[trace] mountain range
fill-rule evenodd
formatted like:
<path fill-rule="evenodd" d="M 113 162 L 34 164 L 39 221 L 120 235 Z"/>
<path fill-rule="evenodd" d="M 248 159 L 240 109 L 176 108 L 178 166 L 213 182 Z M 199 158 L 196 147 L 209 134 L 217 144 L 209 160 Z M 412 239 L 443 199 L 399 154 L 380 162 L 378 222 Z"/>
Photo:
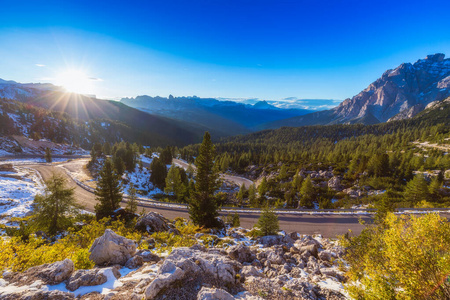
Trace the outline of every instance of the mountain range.
<path fill-rule="evenodd" d="M 68 114 L 72 119 L 82 121 L 87 123 L 90 121 L 100 121 L 105 124 L 118 123 L 124 130 L 119 139 L 130 141 L 136 141 L 148 145 L 175 145 L 179 146 L 199 142 L 203 134 L 209 128 L 193 123 L 184 122 L 146 113 L 128 106 L 116 101 L 97 99 L 78 94 L 66 92 L 63 88 L 48 84 L 23 84 L 12 81 L 0 80 L 0 98 L 15 100 L 25 104 L 50 110 Z"/>
<path fill-rule="evenodd" d="M 138 96 L 134 98 L 124 98 L 120 101 L 104 100 L 67 92 L 62 88 L 50 84 L 32 83 L 24 84 L 0 79 L 0 98 L 14 100 L 30 105 L 69 114 L 71 118 L 80 122 L 114 123 L 122 129 L 122 134 L 116 137 L 123 140 L 136 141 L 149 145 L 175 145 L 180 146 L 199 142 L 204 132 L 208 130 L 215 139 L 258 131 L 264 129 L 274 129 L 287 126 L 296 127 L 308 125 L 360 124 L 373 124 L 411 118 L 426 108 L 430 104 L 450 97 L 450 59 L 445 59 L 445 55 L 438 53 L 412 63 L 404 63 L 394 69 L 389 69 L 379 78 L 354 97 L 345 100 L 336 107 L 327 110 L 314 112 L 298 108 L 298 104 L 319 100 L 286 99 L 288 105 L 281 108 L 280 102 L 249 99 L 239 102 L 197 97 L 164 97 Z M 336 100 L 322 100 L 328 105 Z"/>
<path fill-rule="evenodd" d="M 354 97 L 344 100 L 340 105 L 330 110 L 326 110 L 288 119 L 272 122 L 264 125 L 260 129 L 275 128 L 286 126 L 294 127 L 308 125 L 354 124 L 352 123 L 373 124 L 413 117 L 425 108 L 430 102 L 442 100 L 450 96 L 450 59 L 446 59 L 444 54 L 438 53 L 419 60 L 413 64 L 409 63 L 404 63 L 394 69 L 387 70 L 383 75 Z"/>
<path fill-rule="evenodd" d="M 253 131 L 261 125 L 265 123 L 303 115 L 313 111 L 309 110 L 296 108 L 283 109 L 275 106 L 265 101 L 259 101 L 252 104 L 247 104 L 230 101 L 222 101 L 212 98 L 186 97 L 153 97 L 144 95 L 133 98 L 124 98 L 120 101 L 127 105 L 152 114 L 189 122 L 194 122 L 200 125 L 205 126 L 223 136 L 227 136 L 248 133 Z"/>

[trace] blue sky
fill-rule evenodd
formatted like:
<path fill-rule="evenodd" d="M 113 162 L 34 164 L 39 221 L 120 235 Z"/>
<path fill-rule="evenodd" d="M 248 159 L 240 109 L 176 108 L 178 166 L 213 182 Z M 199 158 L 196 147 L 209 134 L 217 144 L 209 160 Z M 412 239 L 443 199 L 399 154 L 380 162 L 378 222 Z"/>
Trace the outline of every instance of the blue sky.
<path fill-rule="evenodd" d="M 82 70 L 91 80 L 85 91 L 101 97 L 116 98 L 145 94 L 166 96 L 171 93 L 176 96 L 195 95 L 203 97 L 254 98 L 277 100 L 289 97 L 305 98 L 344 99 L 356 94 L 381 75 L 386 69 L 395 67 L 404 62 L 413 62 L 431 53 L 442 52 L 450 56 L 450 1 L 444 1 L 289 1 L 168 1 L 0 1 L 0 78 L 22 82 L 57 82 L 58 76 L 69 69 Z"/>

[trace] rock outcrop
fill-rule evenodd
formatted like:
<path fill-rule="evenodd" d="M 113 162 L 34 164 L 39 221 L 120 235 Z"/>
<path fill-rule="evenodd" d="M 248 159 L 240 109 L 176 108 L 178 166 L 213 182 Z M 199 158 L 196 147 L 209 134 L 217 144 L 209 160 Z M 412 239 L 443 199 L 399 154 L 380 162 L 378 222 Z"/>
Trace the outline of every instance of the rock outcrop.
<path fill-rule="evenodd" d="M 296 233 L 243 241 L 234 240 L 234 244 L 227 248 L 213 247 L 208 248 L 201 244 L 197 244 L 189 248 L 184 247 L 176 248 L 164 259 L 146 250 L 135 251 L 135 246 L 127 239 L 107 230 L 104 235 L 94 242 L 92 254 L 103 248 L 106 256 L 102 257 L 101 264 L 110 264 L 116 255 L 121 262 L 126 264 L 125 269 L 119 265 L 102 268 L 96 267 L 89 270 L 74 270 L 72 261 L 66 260 L 31 268 L 22 273 L 12 272 L 5 272 L 0 280 L 0 299 L 62 299 L 74 299 L 74 295 L 80 295 L 82 299 L 114 300 L 121 299 L 139 300 L 143 299 L 221 299 L 225 300 L 238 299 L 254 300 L 267 299 L 346 299 L 342 293 L 344 278 L 338 267 L 338 262 L 343 257 L 344 249 L 335 242 L 316 236 L 301 235 Z M 242 229 L 232 229 L 227 230 L 227 240 L 236 232 L 244 233 Z M 53 290 L 64 286 L 73 293 Z"/>
<path fill-rule="evenodd" d="M 137 224 L 136 222 L 135 228 L 138 230 L 145 231 L 150 233 L 154 232 L 158 232 L 165 231 L 169 230 L 168 220 L 165 218 L 159 213 L 153 212 L 149 212 L 138 219 Z"/>
<path fill-rule="evenodd" d="M 250 250 L 250 248 L 244 245 L 240 244 L 232 246 L 227 250 L 227 252 L 229 257 L 232 259 L 236 260 L 241 263 L 245 263 L 245 262 L 249 263 L 253 261 L 256 257 L 254 253 Z"/>
<path fill-rule="evenodd" d="M 134 241 L 118 235 L 111 230 L 106 228 L 104 235 L 100 237 L 95 240 L 93 244 L 89 250 L 90 254 L 89 258 L 97 265 L 111 265 L 118 264 L 123 265 L 133 256 L 136 251 L 136 245 Z"/>
<path fill-rule="evenodd" d="M 11 273 L 7 273 L 3 275 L 3 278 L 11 284 L 20 285 L 25 285 L 41 280 L 43 283 L 52 285 L 60 283 L 64 281 L 69 278 L 74 270 L 74 265 L 71 259 L 66 259 L 64 260 L 49 264 L 45 264 L 38 266 L 30 268 L 22 273 L 15 272 Z"/>
<path fill-rule="evenodd" d="M 227 286 L 229 288 L 236 285 L 236 275 L 241 267 L 240 263 L 230 259 L 224 255 L 214 253 L 210 253 L 188 248 L 177 248 L 168 256 L 159 270 L 157 276 L 147 288 L 145 291 L 145 299 L 153 299 L 162 291 L 178 282 L 182 286 L 178 292 L 183 294 L 190 293 L 194 295 L 198 293 L 197 286 L 204 284 L 211 284 L 221 287 Z M 177 293 L 177 289 L 171 289 L 171 297 L 178 298 Z"/>
<path fill-rule="evenodd" d="M 108 277 L 114 276 L 116 279 L 121 277 L 119 270 L 119 268 L 115 267 L 110 267 L 106 268 L 102 268 L 87 270 L 76 270 L 68 280 L 66 286 L 69 291 L 74 291 L 83 286 L 93 286 L 102 284 L 106 282 Z"/>
<path fill-rule="evenodd" d="M 198 294 L 197 299 L 198 300 L 234 300 L 235 298 L 229 293 L 222 289 L 210 288 L 203 287 Z"/>

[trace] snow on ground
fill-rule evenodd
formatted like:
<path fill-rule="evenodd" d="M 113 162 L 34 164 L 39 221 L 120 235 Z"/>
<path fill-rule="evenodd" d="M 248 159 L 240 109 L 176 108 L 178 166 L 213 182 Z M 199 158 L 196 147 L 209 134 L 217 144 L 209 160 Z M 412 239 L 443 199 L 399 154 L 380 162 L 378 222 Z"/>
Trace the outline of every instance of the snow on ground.
<path fill-rule="evenodd" d="M 141 154 L 139 158 L 142 162 L 143 163 L 147 164 L 151 164 L 153 159 L 153 157 L 151 158 L 148 157 L 142 154 Z"/>
<path fill-rule="evenodd" d="M 137 163 L 134 172 L 125 172 L 122 177 L 124 181 L 129 183 L 124 185 L 124 189 L 123 190 L 124 194 L 129 195 L 129 189 L 131 183 L 134 187 L 137 191 L 143 191 L 141 192 L 148 196 L 148 191 L 152 190 L 153 193 L 153 186 L 150 180 L 151 172 L 147 168 L 143 167 L 144 168 L 140 169 Z"/>
<path fill-rule="evenodd" d="M 3 164 L 23 165 L 39 163 L 46 163 L 46 160 L 43 158 L 28 158 L 26 159 L 9 159 L 4 161 L 0 161 L 0 165 Z M 60 162 L 64 162 L 70 159 L 68 158 L 53 158 L 52 161 L 53 163 Z"/>
<path fill-rule="evenodd" d="M 321 287 L 322 288 L 335 291 L 340 293 L 350 299 L 349 295 L 348 294 L 345 290 L 343 284 L 338 281 L 331 278 L 327 278 L 323 280 L 317 282 L 317 285 Z"/>
<path fill-rule="evenodd" d="M 39 280 L 31 285 L 20 286 L 10 285 L 4 280 L 0 278 L 0 298 L 7 296 L 10 294 L 28 290 L 31 291 L 37 290 L 48 291 L 56 290 L 73 294 L 76 298 L 92 292 L 97 292 L 103 295 L 109 294 L 111 290 L 123 286 L 127 281 L 134 280 L 138 280 L 146 278 L 155 278 L 159 269 L 160 265 L 156 264 L 151 264 L 139 270 L 123 267 L 119 270 L 121 277 L 117 279 L 110 268 L 104 269 L 104 275 L 108 278 L 106 282 L 100 285 L 90 286 L 82 286 L 73 292 L 67 289 L 65 282 L 55 285 L 47 285 Z"/>
<path fill-rule="evenodd" d="M 30 169 L 18 167 L 14 167 L 15 172 L 2 172 L 0 175 L 0 223 L 4 224 L 8 223 L 11 217 L 23 217 L 32 210 L 32 205 L 35 195 L 43 193 L 45 187 L 39 175 L 34 171 Z"/>
<path fill-rule="evenodd" d="M 13 155 L 13 154 L 4 150 L 0 149 L 0 156 L 6 156 Z"/>
<path fill-rule="evenodd" d="M 111 290 L 119 287 L 123 285 L 122 278 L 127 275 L 134 270 L 123 267 L 120 271 L 122 277 L 117 280 L 111 269 L 105 269 L 103 274 L 107 277 L 107 281 L 101 285 L 89 286 L 82 286 L 73 292 L 69 291 L 66 287 L 64 282 L 56 285 L 47 285 L 43 290 L 57 290 L 74 294 L 75 298 L 92 292 L 96 292 L 100 293 L 104 295 L 108 294 Z"/>

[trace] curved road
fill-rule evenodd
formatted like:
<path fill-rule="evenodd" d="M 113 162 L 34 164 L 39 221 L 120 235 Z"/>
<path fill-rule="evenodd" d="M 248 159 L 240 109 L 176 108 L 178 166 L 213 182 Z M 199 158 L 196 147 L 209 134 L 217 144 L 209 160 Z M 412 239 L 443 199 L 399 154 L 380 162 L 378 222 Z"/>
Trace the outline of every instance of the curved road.
<path fill-rule="evenodd" d="M 250 186 L 254 184 L 254 182 L 253 181 L 243 177 L 236 176 L 224 174 L 221 174 L 221 178 L 234 183 L 239 186 L 242 186 L 243 183 L 247 190 Z M 174 164 L 179 166 L 185 169 L 185 171 L 188 167 L 189 165 L 190 164 L 182 160 L 176 159 L 174 157 L 173 162 Z M 195 165 L 191 164 L 194 169 L 195 169 Z"/>
<path fill-rule="evenodd" d="M 321 234 L 325 237 L 335 237 L 336 235 L 345 234 L 350 228 L 354 234 L 359 234 L 364 227 L 358 223 L 360 218 L 369 223 L 371 218 L 367 216 L 351 215 L 338 215 L 332 214 L 324 215 L 294 214 L 284 213 L 278 215 L 280 227 L 280 229 L 290 232 L 295 231 L 304 234 Z M 67 178 L 68 187 L 74 188 L 74 195 L 78 202 L 85 207 L 86 210 L 93 212 L 94 207 L 97 202 L 93 193 L 84 189 L 75 183 L 67 173 L 61 168 L 48 164 L 34 164 L 26 166 L 38 171 L 44 180 L 49 179 L 53 173 L 60 174 Z M 163 207 L 146 203 L 139 203 L 139 210 L 143 208 L 147 211 L 154 211 L 162 214 L 169 219 L 173 219 L 177 217 L 190 218 L 186 208 Z M 257 221 L 259 217 L 259 213 L 247 212 L 239 212 L 241 226 L 250 229 Z M 122 202 L 122 206 L 125 206 L 126 202 Z M 228 215 L 225 211 L 221 215 Z"/>

